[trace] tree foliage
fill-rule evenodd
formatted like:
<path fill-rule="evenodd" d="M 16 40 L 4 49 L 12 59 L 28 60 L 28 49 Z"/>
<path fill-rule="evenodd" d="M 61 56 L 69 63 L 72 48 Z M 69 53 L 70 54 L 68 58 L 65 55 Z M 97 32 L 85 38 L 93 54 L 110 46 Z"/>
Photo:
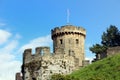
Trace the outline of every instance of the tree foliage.
<path fill-rule="evenodd" d="M 105 52 L 107 48 L 105 46 L 98 44 L 93 45 L 91 48 L 90 46 L 90 51 L 92 51 L 92 53 L 100 54 L 101 53 Z"/>
<path fill-rule="evenodd" d="M 109 47 L 120 46 L 120 32 L 116 26 L 111 25 L 106 31 L 107 32 L 103 32 L 102 38 L 102 42 L 101 43 L 106 46 Z"/>
<path fill-rule="evenodd" d="M 109 29 L 108 27 L 105 33 L 104 31 L 101 37 L 102 39 L 101 44 L 96 44 L 89 48 L 90 50 L 90 52 L 91 50 L 93 54 L 94 53 L 98 54 L 99 52 L 99 54 L 105 52 L 108 47 L 120 46 L 120 32 L 116 26 L 110 25 Z"/>

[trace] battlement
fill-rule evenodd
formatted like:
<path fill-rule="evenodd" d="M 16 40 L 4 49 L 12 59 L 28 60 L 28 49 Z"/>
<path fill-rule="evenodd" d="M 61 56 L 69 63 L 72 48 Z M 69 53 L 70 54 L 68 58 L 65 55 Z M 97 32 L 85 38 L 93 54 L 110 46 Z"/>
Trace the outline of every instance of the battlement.
<path fill-rule="evenodd" d="M 25 63 L 29 62 L 33 59 L 37 59 L 43 56 L 47 56 L 50 55 L 50 47 L 36 47 L 35 52 L 35 54 L 32 54 L 32 49 L 25 49 L 23 55 L 23 59 Z"/>
<path fill-rule="evenodd" d="M 57 27 L 51 30 L 52 38 L 53 40 L 54 37 L 66 34 L 76 34 L 86 36 L 86 30 L 85 29 L 81 27 L 77 27 L 72 25 L 64 25 L 66 26 Z"/>

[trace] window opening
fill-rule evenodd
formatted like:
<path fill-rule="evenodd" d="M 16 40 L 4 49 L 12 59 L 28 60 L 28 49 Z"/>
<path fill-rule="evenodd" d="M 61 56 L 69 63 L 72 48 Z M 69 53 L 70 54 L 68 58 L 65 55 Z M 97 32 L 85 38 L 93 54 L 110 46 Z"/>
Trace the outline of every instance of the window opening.
<path fill-rule="evenodd" d="M 79 40 L 77 38 L 76 40 L 76 44 L 79 44 Z"/>
<path fill-rule="evenodd" d="M 63 42 L 61 38 L 60 40 L 60 44 L 63 44 Z"/>
<path fill-rule="evenodd" d="M 69 50 L 69 57 L 71 54 L 71 50 Z"/>
<path fill-rule="evenodd" d="M 36 78 L 32 78 L 32 80 L 36 80 Z"/>

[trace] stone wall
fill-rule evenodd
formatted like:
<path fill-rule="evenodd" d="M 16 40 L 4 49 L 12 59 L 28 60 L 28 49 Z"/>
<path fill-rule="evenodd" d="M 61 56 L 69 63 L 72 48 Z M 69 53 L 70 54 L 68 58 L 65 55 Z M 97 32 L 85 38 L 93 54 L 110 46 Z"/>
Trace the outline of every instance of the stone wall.
<path fill-rule="evenodd" d="M 116 54 L 120 54 L 120 46 L 115 46 L 117 47 L 109 47 L 106 51 L 106 52 L 100 54 L 96 54 L 96 57 L 95 55 L 96 58 L 91 62 L 94 62 L 100 60 L 109 56 L 112 56 Z"/>
<path fill-rule="evenodd" d="M 15 80 L 22 80 L 22 76 L 21 73 L 16 73 L 16 75 Z"/>
<path fill-rule="evenodd" d="M 120 54 L 120 46 L 115 46 L 117 47 L 111 47 L 107 49 L 107 56 L 111 56 L 116 54 Z"/>
<path fill-rule="evenodd" d="M 34 80 L 32 79 L 37 80 L 49 80 L 51 75 L 54 74 L 69 74 L 79 67 L 78 65 L 79 63 L 78 59 L 70 55 L 65 55 L 59 54 L 55 55 L 57 54 L 51 55 L 44 55 L 44 53 L 42 57 L 39 53 L 39 56 L 37 52 L 36 54 L 32 55 L 34 54 L 31 55 L 31 60 L 28 59 L 28 58 L 27 56 L 27 59 L 25 58 L 23 59 L 27 62 L 24 62 L 22 70 L 23 70 L 23 76 L 24 74 L 23 79 L 26 80 Z M 24 54 L 28 54 L 25 52 L 29 49 L 25 50 Z M 28 52 L 29 54 L 29 51 Z M 28 61 L 27 60 L 28 60 L 30 61 Z"/>

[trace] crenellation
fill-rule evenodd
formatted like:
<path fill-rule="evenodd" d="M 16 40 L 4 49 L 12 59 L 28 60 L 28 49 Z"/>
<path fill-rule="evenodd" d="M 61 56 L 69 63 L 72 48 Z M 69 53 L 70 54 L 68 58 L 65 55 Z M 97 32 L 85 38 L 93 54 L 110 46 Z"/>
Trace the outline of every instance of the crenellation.
<path fill-rule="evenodd" d="M 85 31 L 87 31 L 82 27 L 78 26 L 78 30 Z"/>
<path fill-rule="evenodd" d="M 63 26 L 59 28 L 58 27 L 53 29 L 52 31 L 51 29 L 52 39 L 57 37 L 58 36 L 62 36 L 68 34 L 74 34 L 72 35 L 76 34 L 83 35 L 85 38 L 86 34 L 86 30 L 84 28 L 80 27 L 78 27 L 70 25 L 65 25 L 67 26 Z"/>
<path fill-rule="evenodd" d="M 35 55 L 40 55 L 41 57 L 41 47 L 36 47 L 35 51 Z"/>
<path fill-rule="evenodd" d="M 32 54 L 32 49 L 28 49 L 24 50 L 23 56 L 23 60 L 26 64 L 27 63 L 35 59 L 36 60 L 37 59 L 41 59 L 42 56 L 49 56 L 50 54 L 50 47 L 36 47 L 35 52 L 35 54 Z"/>
<path fill-rule="evenodd" d="M 28 62 L 32 59 L 32 49 L 26 49 L 23 54 L 23 62 L 27 63 Z"/>
<path fill-rule="evenodd" d="M 43 50 L 44 54 L 42 55 L 46 56 L 49 56 L 50 54 L 50 47 L 43 47 Z"/>
<path fill-rule="evenodd" d="M 24 54 L 27 58 L 27 55 L 32 55 L 32 49 L 26 49 L 24 50 Z"/>

